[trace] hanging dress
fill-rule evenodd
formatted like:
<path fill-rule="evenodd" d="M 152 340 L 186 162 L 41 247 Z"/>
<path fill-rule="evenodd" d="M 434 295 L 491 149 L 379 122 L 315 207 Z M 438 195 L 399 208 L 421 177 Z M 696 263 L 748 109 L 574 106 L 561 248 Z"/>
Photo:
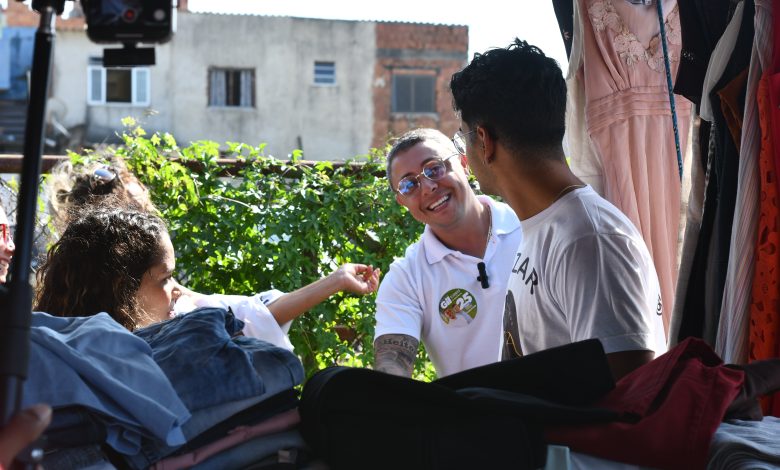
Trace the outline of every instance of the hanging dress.
<path fill-rule="evenodd" d="M 582 65 L 587 130 L 603 170 L 603 195 L 629 217 L 641 233 L 653 257 L 661 285 L 664 324 L 667 329 L 672 310 L 677 273 L 677 246 L 680 209 L 680 183 L 665 72 L 656 7 L 634 5 L 621 0 L 577 0 L 583 20 Z M 681 45 L 679 18 L 675 0 L 663 0 L 672 78 L 676 75 Z M 687 142 L 691 105 L 685 98 L 677 97 L 677 111 L 681 144 Z"/>
<path fill-rule="evenodd" d="M 728 252 L 736 193 L 738 166 L 738 151 L 725 124 L 718 92 L 748 66 L 741 63 L 749 60 L 752 38 L 753 2 L 739 2 L 734 8 L 728 24 L 710 57 L 701 95 L 700 110 L 702 132 L 701 141 L 706 141 L 706 170 L 704 203 L 699 234 L 684 298 L 677 299 L 683 308 L 678 337 L 680 341 L 690 336 L 703 338 L 711 345 L 715 344 L 718 331 L 728 259 Z"/>
<path fill-rule="evenodd" d="M 760 177 L 758 182 L 760 192 L 757 201 L 759 207 L 757 236 L 753 239 L 756 244 L 755 269 L 752 280 L 752 299 L 749 315 L 747 359 L 751 362 L 780 356 L 778 349 L 780 345 L 780 212 L 778 204 L 777 170 L 774 157 L 776 143 L 772 134 L 772 120 L 769 95 L 769 84 L 771 73 L 773 50 L 771 38 L 772 32 L 773 12 L 771 0 L 756 0 L 754 52 L 760 60 L 761 76 L 756 94 L 757 102 L 757 111 L 755 117 L 760 125 L 760 136 L 757 129 L 753 132 L 756 145 L 761 147 L 758 153 L 758 162 Z M 762 403 L 765 414 L 780 415 L 780 393 L 765 398 Z"/>
<path fill-rule="evenodd" d="M 767 12 L 765 0 L 746 0 L 746 14 L 751 8 L 754 13 L 749 17 L 744 17 L 741 35 L 748 36 L 751 53 L 748 65 L 737 77 L 746 76 L 746 83 L 739 86 L 742 102 L 735 100 L 735 94 L 726 88 L 721 90 L 720 98 L 726 125 L 738 152 L 730 159 L 738 165 L 738 176 L 734 202 L 733 220 L 729 228 L 730 241 L 728 249 L 724 254 L 728 256 L 728 261 L 717 333 L 716 350 L 727 362 L 743 364 L 748 360 L 749 321 L 753 294 L 752 288 L 756 264 L 756 233 L 759 221 L 759 198 L 760 194 L 759 157 L 762 146 L 757 104 L 757 90 L 763 67 L 767 66 L 772 52 L 767 55 L 765 45 L 757 39 L 764 37 L 770 30 L 771 13 Z M 741 133 L 736 135 L 735 127 L 739 127 Z M 737 50 L 741 48 L 738 41 Z"/>
<path fill-rule="evenodd" d="M 732 320 L 744 314 L 745 299 L 749 301 L 750 283 L 748 273 L 752 273 L 754 261 L 753 254 L 756 209 L 757 155 L 744 146 L 753 146 L 753 139 L 742 139 L 743 118 L 746 103 L 756 103 L 754 98 L 748 99 L 748 79 L 753 80 L 749 73 L 753 46 L 755 7 L 753 0 L 743 0 L 744 8 L 735 46 L 722 75 L 710 94 L 713 117 L 710 142 L 710 159 L 714 175 L 710 182 L 716 188 L 715 197 L 709 203 L 714 216 L 709 250 L 704 268 L 708 286 L 703 293 L 706 312 L 704 337 L 708 342 L 715 341 L 716 351 L 731 362 L 744 363 L 746 341 L 723 341 L 723 329 L 746 339 L 745 329 Z M 751 119 L 746 124 L 750 130 L 758 122 Z M 753 191 L 753 199 L 746 195 Z M 746 259 L 740 257 L 747 254 L 751 255 Z M 740 237 L 747 237 L 747 244 Z M 739 248 L 733 254 L 731 248 Z M 756 91 L 752 84 L 749 90 Z"/>
<path fill-rule="evenodd" d="M 780 176 L 780 12 L 772 17 L 772 36 L 773 50 L 769 81 L 769 95 L 771 119 L 770 125 L 774 140 L 778 145 L 774 145 L 773 156 L 777 173 Z M 778 187 L 780 193 L 780 181 L 777 181 Z"/>
<path fill-rule="evenodd" d="M 700 106 L 703 86 L 711 56 L 728 23 L 729 0 L 688 0 L 678 3 L 682 37 L 682 48 L 679 68 L 674 87 L 675 93 L 684 96 L 698 107 Z M 709 123 L 695 118 L 692 133 L 692 152 L 690 164 L 690 175 L 691 187 L 688 200 L 684 235 L 681 252 L 675 298 L 668 338 L 671 347 L 677 344 L 684 310 L 684 302 L 702 223 L 705 189 L 705 179 L 708 151 Z"/>
<path fill-rule="evenodd" d="M 567 156 L 571 170 L 580 179 L 592 187 L 599 195 L 604 196 L 603 173 L 600 157 L 593 145 L 590 138 L 586 121 L 586 96 L 582 63 L 583 57 L 583 19 L 580 2 L 576 0 L 573 4 L 574 13 L 572 45 L 567 79 L 566 140 Z"/>
<path fill-rule="evenodd" d="M 776 182 L 777 175 L 773 157 L 775 143 L 770 130 L 768 74 L 764 74 L 759 84 L 758 96 L 759 118 L 761 126 L 761 149 L 759 158 L 760 174 L 760 214 L 758 224 L 755 273 L 753 280 L 752 301 L 750 312 L 748 358 L 751 362 L 780 356 L 778 350 L 780 343 L 780 214 L 778 208 L 778 192 Z M 765 415 L 780 416 L 780 394 L 775 394 L 763 399 L 762 404 Z"/>

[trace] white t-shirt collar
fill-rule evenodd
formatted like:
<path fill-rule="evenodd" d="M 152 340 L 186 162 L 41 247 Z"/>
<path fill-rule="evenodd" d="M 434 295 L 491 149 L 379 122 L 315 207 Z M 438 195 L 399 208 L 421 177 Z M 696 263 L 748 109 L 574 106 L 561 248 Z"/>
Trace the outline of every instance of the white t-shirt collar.
<path fill-rule="evenodd" d="M 588 185 L 575 189 L 565 194 L 542 211 L 522 221 L 524 233 L 529 233 L 540 225 L 545 223 L 557 210 L 557 208 L 565 204 L 570 200 L 578 196 L 579 195 L 595 191 Z"/>

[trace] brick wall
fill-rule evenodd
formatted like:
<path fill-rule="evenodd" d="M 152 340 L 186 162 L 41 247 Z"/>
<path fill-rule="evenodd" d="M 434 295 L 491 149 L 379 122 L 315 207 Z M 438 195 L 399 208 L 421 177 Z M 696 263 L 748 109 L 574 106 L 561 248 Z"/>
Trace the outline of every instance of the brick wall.
<path fill-rule="evenodd" d="M 438 25 L 389 22 L 382 22 L 376 24 L 376 38 L 377 56 L 373 83 L 374 127 L 372 145 L 376 147 L 383 147 L 389 138 L 400 135 L 407 130 L 419 127 L 430 127 L 438 129 L 450 136 L 459 128 L 459 121 L 452 108 L 449 82 L 451 75 L 465 66 L 467 61 L 468 41 L 468 28 L 464 26 Z M 400 73 L 418 73 L 424 75 L 435 75 L 435 113 L 392 113 L 392 93 L 393 75 Z"/>

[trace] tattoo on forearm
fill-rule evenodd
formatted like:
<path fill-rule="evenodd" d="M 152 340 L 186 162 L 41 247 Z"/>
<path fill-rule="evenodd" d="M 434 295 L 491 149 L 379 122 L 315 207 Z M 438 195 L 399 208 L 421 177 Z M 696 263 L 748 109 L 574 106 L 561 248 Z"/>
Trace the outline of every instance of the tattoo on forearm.
<path fill-rule="evenodd" d="M 375 370 L 401 376 L 410 377 L 412 373 L 414 363 L 418 349 L 419 341 L 410 336 L 401 334 L 392 334 L 388 335 L 382 335 L 375 340 Z"/>

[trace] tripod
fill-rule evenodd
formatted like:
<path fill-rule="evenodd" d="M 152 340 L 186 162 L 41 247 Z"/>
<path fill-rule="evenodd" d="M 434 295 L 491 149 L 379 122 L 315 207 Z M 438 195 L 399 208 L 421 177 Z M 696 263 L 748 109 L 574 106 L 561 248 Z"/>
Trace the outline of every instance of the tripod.
<path fill-rule="evenodd" d="M 32 294 L 32 287 L 30 283 L 30 269 L 43 145 L 45 118 L 55 32 L 55 17 L 62 14 L 65 0 L 33 0 L 32 8 L 40 13 L 40 20 L 35 39 L 25 134 L 24 151 L 17 214 L 17 228 L 14 238 L 16 255 L 11 267 L 11 281 L 0 290 L 0 426 L 5 426 L 20 407 L 24 382 L 28 373 Z"/>

